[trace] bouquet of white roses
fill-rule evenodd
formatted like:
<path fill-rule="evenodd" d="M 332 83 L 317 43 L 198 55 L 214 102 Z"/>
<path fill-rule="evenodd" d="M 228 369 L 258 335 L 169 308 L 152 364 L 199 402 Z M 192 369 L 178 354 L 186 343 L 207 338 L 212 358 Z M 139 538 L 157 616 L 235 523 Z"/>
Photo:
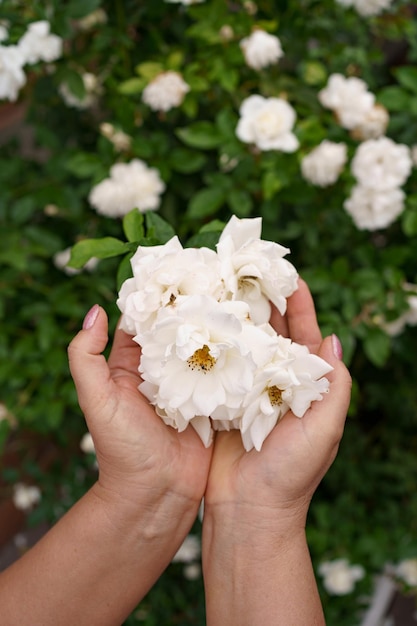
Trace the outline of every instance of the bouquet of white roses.
<path fill-rule="evenodd" d="M 290 251 L 281 245 L 261 239 L 261 218 L 239 219 L 233 216 L 223 230 L 215 251 L 208 248 L 184 248 L 176 236 L 163 245 L 138 248 L 131 260 L 133 277 L 127 279 L 121 287 L 117 303 L 123 314 L 121 325 L 141 347 L 139 370 L 143 381 L 138 388 L 149 400 L 165 423 L 182 432 L 190 423 L 207 447 L 211 444 L 214 430 L 240 429 L 245 450 L 261 449 L 263 442 L 279 420 L 290 410 L 301 418 L 314 400 L 321 400 L 330 386 L 325 376 L 332 368 L 323 359 L 309 352 L 308 348 L 278 334 L 269 323 L 272 303 L 282 315 L 286 312 L 287 299 L 297 288 L 298 275 L 294 266 L 283 257 Z"/>

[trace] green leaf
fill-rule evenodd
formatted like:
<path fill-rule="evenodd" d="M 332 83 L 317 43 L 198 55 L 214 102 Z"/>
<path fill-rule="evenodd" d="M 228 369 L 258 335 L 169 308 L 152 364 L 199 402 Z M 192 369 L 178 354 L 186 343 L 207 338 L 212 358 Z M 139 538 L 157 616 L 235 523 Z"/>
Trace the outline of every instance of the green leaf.
<path fill-rule="evenodd" d="M 283 182 L 280 177 L 278 173 L 274 171 L 267 171 L 264 175 L 262 179 L 262 188 L 264 196 L 266 200 L 270 200 L 277 192 L 281 190 L 283 186 Z"/>
<path fill-rule="evenodd" d="M 82 268 L 92 256 L 102 259 L 121 255 L 130 250 L 130 245 L 113 237 L 105 237 L 100 239 L 85 239 L 77 243 L 72 247 L 70 260 L 68 266 L 78 269 Z"/>
<path fill-rule="evenodd" d="M 123 229 L 126 237 L 129 242 L 133 242 L 138 241 L 144 237 L 144 221 L 143 214 L 136 209 L 134 209 L 126 214 L 123 219 Z"/>
<path fill-rule="evenodd" d="M 214 124 L 206 121 L 199 121 L 187 127 L 180 128 L 176 130 L 176 134 L 182 142 L 191 147 L 202 149 L 212 149 L 221 145 L 223 140 L 223 136 L 215 126 Z"/>
<path fill-rule="evenodd" d="M 402 227 L 403 231 L 407 236 L 412 237 L 417 235 L 417 210 L 408 210 L 403 214 L 402 223 Z"/>
<path fill-rule="evenodd" d="M 89 178 L 102 173 L 103 169 L 102 163 L 97 155 L 83 152 L 79 152 L 68 159 L 66 163 L 66 169 L 77 177 L 80 178 Z"/>
<path fill-rule="evenodd" d="M 197 172 L 205 166 L 207 159 L 203 153 L 190 150 L 183 148 L 176 148 L 170 155 L 170 163 L 173 170 L 185 174 Z"/>
<path fill-rule="evenodd" d="M 227 201 L 231 210 L 236 216 L 241 218 L 248 217 L 251 213 L 253 207 L 253 203 L 252 198 L 248 192 L 243 190 L 233 189 L 228 193 Z"/>
<path fill-rule="evenodd" d="M 377 100 L 383 105 L 390 111 L 408 111 L 410 104 L 410 95 L 402 88 L 398 86 L 389 86 L 379 91 Z"/>
<path fill-rule="evenodd" d="M 128 278 L 132 277 L 132 269 L 130 261 L 131 261 L 132 253 L 129 253 L 122 259 L 120 263 L 118 268 L 116 282 L 118 291 L 122 285 Z"/>
<path fill-rule="evenodd" d="M 155 212 L 146 212 L 145 216 L 146 220 L 147 234 L 147 238 L 152 238 L 158 241 L 162 244 L 165 243 L 175 236 L 175 232 L 171 225 L 162 218 Z"/>
<path fill-rule="evenodd" d="M 142 78 L 135 77 L 129 79 L 122 82 L 118 85 L 118 92 L 124 95 L 134 95 L 138 93 L 143 92 L 142 91 L 146 85 L 146 80 Z"/>
<path fill-rule="evenodd" d="M 193 247 L 197 248 L 206 247 L 215 250 L 219 239 L 219 232 L 210 231 L 212 232 L 200 232 L 191 237 L 186 243 L 186 247 Z"/>
<path fill-rule="evenodd" d="M 157 62 L 153 62 L 149 61 L 150 62 L 144 62 L 135 67 L 136 74 L 137 73 L 148 81 L 153 80 L 159 73 L 163 72 L 164 68 L 162 64 Z"/>
<path fill-rule="evenodd" d="M 198 191 L 190 201 L 187 211 L 188 216 L 191 218 L 204 218 L 214 213 L 221 207 L 225 200 L 225 191 L 219 188 L 209 187 Z"/>
<path fill-rule="evenodd" d="M 79 19 L 91 13 L 100 6 L 102 0 L 71 0 L 65 8 L 65 13 L 70 17 L 74 19 Z"/>
<path fill-rule="evenodd" d="M 378 367 L 382 367 L 386 362 L 390 354 L 391 340 L 389 336 L 382 330 L 378 328 L 372 328 L 367 330 L 366 336 L 363 344 L 365 353 L 371 362 Z"/>
<path fill-rule="evenodd" d="M 394 73 L 399 83 L 404 87 L 412 92 L 417 93 L 417 68 L 413 66 L 404 66 L 396 69 Z"/>

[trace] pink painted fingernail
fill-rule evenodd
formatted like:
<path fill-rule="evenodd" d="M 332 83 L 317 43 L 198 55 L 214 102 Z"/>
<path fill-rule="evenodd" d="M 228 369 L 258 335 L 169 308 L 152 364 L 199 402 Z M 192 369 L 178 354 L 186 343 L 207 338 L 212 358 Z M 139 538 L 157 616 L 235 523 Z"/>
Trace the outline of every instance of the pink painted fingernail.
<path fill-rule="evenodd" d="M 87 330 L 91 328 L 94 324 L 98 316 L 100 308 L 98 304 L 95 304 L 88 312 L 85 317 L 83 323 L 83 327 L 82 325 L 83 330 Z"/>
<path fill-rule="evenodd" d="M 342 345 L 338 337 L 334 334 L 332 336 L 332 346 L 334 355 L 340 360 L 344 359 L 343 358 L 343 350 Z"/>

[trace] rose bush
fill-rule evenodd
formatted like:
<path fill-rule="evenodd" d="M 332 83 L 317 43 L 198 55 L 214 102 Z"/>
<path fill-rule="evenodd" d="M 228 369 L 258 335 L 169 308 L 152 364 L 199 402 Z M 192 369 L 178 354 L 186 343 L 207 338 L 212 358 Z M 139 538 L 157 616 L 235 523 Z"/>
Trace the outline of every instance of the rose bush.
<path fill-rule="evenodd" d="M 40 487 L 42 498 L 29 513 L 32 522 L 56 519 L 95 479 L 94 455 L 79 448 L 85 429 L 67 367 L 66 347 L 94 301 L 106 307 L 113 329 L 120 314 L 116 302 L 120 286 L 132 276 L 130 262 L 139 245 L 163 246 L 176 235 L 181 246 L 189 250 L 203 283 L 209 279 L 194 248 L 214 248 L 230 216 L 262 218 L 262 238 L 291 250 L 286 256 L 312 288 L 323 333 L 338 333 L 355 382 L 351 411 L 339 456 L 313 500 L 308 528 L 311 549 L 320 582 L 320 563 L 342 562 L 365 568 L 364 574 L 347 594 L 334 596 L 321 586 L 329 625 L 358 624 L 361 600 L 370 592 L 373 577 L 387 561 L 398 563 L 417 556 L 415 495 L 417 343 L 415 305 L 417 290 L 417 109 L 417 25 L 415 4 L 407 0 L 296 0 L 181 1 L 81 0 L 38 2 L 3 0 L 0 4 L 0 121 L 16 107 L 11 127 L 0 126 L 1 317 L 0 332 L 0 437 L 5 451 L 20 451 L 21 466 L 2 466 L 2 498 L 12 497 L 14 483 Z M 175 563 L 128 622 L 134 624 L 205 623 L 201 580 L 184 580 Z M 72 249 L 71 271 L 68 267 L 68 248 Z"/>

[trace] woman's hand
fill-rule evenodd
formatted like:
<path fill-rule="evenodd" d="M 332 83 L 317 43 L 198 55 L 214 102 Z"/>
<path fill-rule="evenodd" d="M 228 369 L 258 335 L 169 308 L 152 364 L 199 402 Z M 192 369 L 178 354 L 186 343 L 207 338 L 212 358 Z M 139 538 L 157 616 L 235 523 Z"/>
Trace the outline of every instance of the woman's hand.
<path fill-rule="evenodd" d="M 141 381 L 138 371 L 140 349 L 130 336 L 120 329 L 116 331 L 108 363 L 102 354 L 108 340 L 107 318 L 104 310 L 96 305 L 87 315 L 83 328 L 69 345 L 69 359 L 71 372 L 76 386 L 79 402 L 94 442 L 99 468 L 98 484 L 104 494 L 121 499 L 130 500 L 139 508 L 141 497 L 153 494 L 157 497 L 167 492 L 173 494 L 196 513 L 205 489 L 212 450 L 205 448 L 192 427 L 181 433 L 166 426 L 155 413 L 154 409 L 137 388 Z"/>
<path fill-rule="evenodd" d="M 203 568 L 206 596 L 207 626 L 252 626 L 257 623 L 272 626 L 324 626 L 324 618 L 305 535 L 305 524 L 308 508 L 314 491 L 335 457 L 342 434 L 350 398 L 350 375 L 341 360 L 341 347 L 336 337 L 322 338 L 317 322 L 312 298 L 305 283 L 300 280 L 299 289 L 289 298 L 287 313 L 283 318 L 274 310 L 271 321 L 277 332 L 305 345 L 333 366 L 333 371 L 328 376 L 331 391 L 320 401 L 316 401 L 301 419 L 288 412 L 264 441 L 261 451 L 245 451 L 238 431 L 217 433 L 205 498 L 203 529 Z"/>
<path fill-rule="evenodd" d="M 224 432 L 217 434 L 205 500 L 206 507 L 234 504 L 247 507 L 255 515 L 269 515 L 276 520 L 281 514 L 292 514 L 304 523 L 309 502 L 318 484 L 335 458 L 343 430 L 350 397 L 351 378 L 341 359 L 341 348 L 336 336 L 322 340 L 315 313 L 313 300 L 305 282 L 300 280 L 298 289 L 289 299 L 286 317 L 281 317 L 275 309 L 270 321 L 278 333 L 291 338 L 295 342 L 307 345 L 311 352 L 316 353 L 335 368 L 327 376 L 330 382 L 330 390 L 323 400 L 314 402 L 303 418 L 296 417 L 289 411 L 268 436 L 260 452 L 253 450 L 245 452 L 238 431 Z"/>

